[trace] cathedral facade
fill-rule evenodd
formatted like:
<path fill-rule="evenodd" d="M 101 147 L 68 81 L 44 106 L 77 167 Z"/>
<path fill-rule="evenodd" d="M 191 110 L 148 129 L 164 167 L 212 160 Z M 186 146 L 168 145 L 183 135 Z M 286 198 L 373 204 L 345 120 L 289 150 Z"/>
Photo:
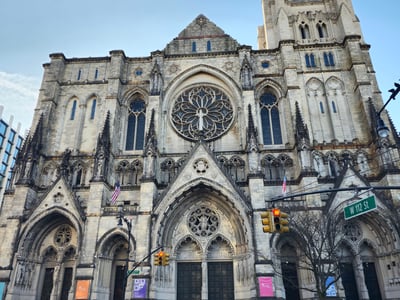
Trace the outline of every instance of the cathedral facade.
<path fill-rule="evenodd" d="M 400 299 L 400 220 L 398 207 L 400 199 L 399 138 L 386 111 L 379 113 L 383 104 L 366 43 L 350 0 L 262 0 L 264 23 L 258 30 L 259 50 L 241 44 L 203 15 L 199 15 L 161 51 L 154 51 L 147 57 L 127 57 L 122 50 L 111 51 L 107 57 L 67 58 L 61 53 L 50 54 L 50 63 L 44 64 L 44 74 L 31 131 L 19 153 L 11 187 L 6 191 L 0 214 L 0 286 L 4 299 L 238 299 L 318 299 L 329 296 L 335 299 Z M 324 243 L 318 263 L 307 266 L 314 258 L 306 255 L 308 246 L 322 241 L 323 231 L 312 232 L 307 243 L 302 236 L 310 229 L 296 225 L 305 214 L 323 220 L 335 220 L 334 248 Z M 260 214 L 277 207 L 289 215 L 289 233 L 263 229 Z M 343 213 L 363 198 L 373 199 L 372 207 L 350 217 Z M 159 250 L 169 255 L 169 263 L 161 267 L 153 259 Z M 390 128 L 388 136 L 379 136 L 376 129 L 380 120 Z M 337 266 L 327 273 L 328 265 Z"/>

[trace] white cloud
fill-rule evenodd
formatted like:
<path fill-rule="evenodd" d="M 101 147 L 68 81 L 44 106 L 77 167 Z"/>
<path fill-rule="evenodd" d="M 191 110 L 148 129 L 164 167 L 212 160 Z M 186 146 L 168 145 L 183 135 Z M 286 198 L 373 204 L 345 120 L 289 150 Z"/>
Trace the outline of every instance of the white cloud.
<path fill-rule="evenodd" d="M 12 74 L 0 71 L 0 104 L 4 106 L 3 117 L 7 123 L 11 115 L 14 116 L 12 127 L 16 128 L 18 123 L 21 123 L 21 129 L 20 134 L 24 134 L 25 130 L 30 128 L 32 119 L 39 92 L 40 82 L 41 80 L 38 78 L 26 76 L 22 74 Z"/>

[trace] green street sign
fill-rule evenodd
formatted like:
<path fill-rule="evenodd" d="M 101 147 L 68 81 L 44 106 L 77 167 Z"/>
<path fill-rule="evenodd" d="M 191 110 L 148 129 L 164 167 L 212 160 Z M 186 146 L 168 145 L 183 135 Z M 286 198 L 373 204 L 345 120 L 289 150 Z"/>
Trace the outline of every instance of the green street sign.
<path fill-rule="evenodd" d="M 350 219 L 354 217 L 358 216 L 373 210 L 377 208 L 376 204 L 375 197 L 376 196 L 372 195 L 371 196 L 344 207 L 344 216 L 346 220 Z"/>
<path fill-rule="evenodd" d="M 127 275 L 128 276 L 133 275 L 131 274 L 135 275 L 139 275 L 140 274 L 140 270 L 134 269 L 132 270 L 128 270 Z"/>

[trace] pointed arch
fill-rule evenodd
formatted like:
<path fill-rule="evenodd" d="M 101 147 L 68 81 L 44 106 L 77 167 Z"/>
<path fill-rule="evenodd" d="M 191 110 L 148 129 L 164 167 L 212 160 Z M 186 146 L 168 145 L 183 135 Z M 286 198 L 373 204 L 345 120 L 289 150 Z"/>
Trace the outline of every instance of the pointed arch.
<path fill-rule="evenodd" d="M 71 213 L 63 209 L 57 208 L 52 208 L 47 211 L 42 212 L 33 217 L 31 222 L 23 229 L 18 240 L 16 257 L 18 258 L 14 263 L 14 267 L 17 273 L 9 288 L 12 293 L 18 297 L 19 293 L 23 292 L 25 296 L 26 291 L 35 290 L 39 291 L 43 295 L 50 295 L 54 288 L 63 294 L 70 290 L 72 286 L 72 279 L 77 265 L 76 254 L 81 246 L 81 226 Z"/>
<path fill-rule="evenodd" d="M 115 228 L 108 231 L 102 236 L 101 236 L 96 245 L 96 253 L 98 266 L 95 270 L 95 274 L 96 282 L 98 282 L 96 293 L 101 294 L 106 291 L 107 298 L 119 299 L 122 298 L 124 277 L 128 269 L 126 265 L 127 261 L 132 261 L 135 256 L 136 250 L 136 243 L 131 233 L 124 229 L 120 228 Z M 128 241 L 130 241 L 130 245 L 128 245 Z M 128 257 L 128 249 L 130 250 Z"/>
<path fill-rule="evenodd" d="M 72 166 L 72 186 L 84 186 L 86 182 L 86 177 L 88 170 L 87 164 L 82 160 L 78 160 L 74 162 Z"/>
<path fill-rule="evenodd" d="M 232 259 L 232 257 L 235 253 L 234 247 L 233 246 L 231 242 L 225 236 L 221 234 L 217 234 L 216 236 L 209 240 L 205 248 L 206 250 L 206 256 L 210 259 Z"/>
<path fill-rule="evenodd" d="M 262 86 L 259 86 L 256 93 L 258 101 L 259 119 L 261 124 L 263 140 L 263 145 L 273 145 L 282 144 L 283 142 L 281 126 L 281 113 L 279 109 L 279 101 L 281 93 L 279 91 L 281 90 L 278 85 L 271 81 L 265 81 Z"/>
<path fill-rule="evenodd" d="M 183 261 L 188 260 L 196 260 L 200 261 L 202 259 L 204 251 L 201 245 L 197 239 L 190 235 L 185 235 L 187 236 L 182 237 L 177 243 L 173 253 L 177 260 Z"/>

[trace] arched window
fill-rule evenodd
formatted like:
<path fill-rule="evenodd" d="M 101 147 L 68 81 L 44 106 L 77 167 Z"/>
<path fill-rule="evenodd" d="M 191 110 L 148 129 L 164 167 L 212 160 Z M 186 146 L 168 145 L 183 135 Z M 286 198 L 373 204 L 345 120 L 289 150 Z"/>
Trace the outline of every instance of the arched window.
<path fill-rule="evenodd" d="M 315 58 L 314 54 L 311 53 L 310 55 L 310 59 L 311 67 L 316 67 L 315 60 Z"/>
<path fill-rule="evenodd" d="M 125 150 L 142 150 L 144 146 L 145 121 L 145 102 L 140 99 L 135 99 L 130 103 L 128 111 L 128 122 L 126 140 L 126 146 Z"/>
<path fill-rule="evenodd" d="M 197 51 L 196 47 L 197 49 L 196 44 L 196 42 L 193 41 L 192 44 L 192 52 L 196 52 Z"/>
<path fill-rule="evenodd" d="M 279 112 L 276 97 L 268 92 L 263 94 L 260 98 L 260 110 L 262 126 L 263 136 L 263 141 L 264 145 L 278 144 L 282 144 L 282 137 L 281 132 Z"/>
<path fill-rule="evenodd" d="M 334 101 L 332 101 L 332 109 L 333 113 L 337 113 L 336 105 Z"/>
<path fill-rule="evenodd" d="M 77 78 L 77 80 L 80 80 L 81 79 L 82 71 L 80 68 L 78 71 Z"/>
<path fill-rule="evenodd" d="M 330 53 L 329 51 L 328 55 L 328 59 L 330 66 L 335 66 L 334 57 L 331 51 Z"/>
<path fill-rule="evenodd" d="M 98 78 L 98 76 L 99 72 L 97 68 L 95 70 L 94 79 L 97 80 Z"/>
<path fill-rule="evenodd" d="M 207 41 L 207 51 L 210 52 L 211 50 L 211 41 Z"/>
<path fill-rule="evenodd" d="M 319 23 L 317 25 L 317 29 L 319 37 L 320 38 L 326 38 L 327 36 L 327 29 L 326 24 L 321 21 L 319 21 Z"/>
<path fill-rule="evenodd" d="M 322 102 L 318 103 L 320 104 L 320 111 L 323 115 L 324 111 L 324 107 Z"/>
<path fill-rule="evenodd" d="M 96 104 L 97 100 L 95 99 L 93 99 L 91 108 L 90 119 L 94 119 L 95 115 L 96 108 Z"/>
<path fill-rule="evenodd" d="M 309 39 L 310 37 L 309 29 L 308 25 L 303 22 L 299 27 L 302 40 L 303 39 Z"/>
<path fill-rule="evenodd" d="M 329 53 L 325 52 L 323 53 L 325 66 L 334 66 L 335 64 L 333 55 L 330 51 Z"/>
<path fill-rule="evenodd" d="M 71 112 L 70 116 L 70 120 L 74 120 L 76 111 L 77 102 L 75 99 L 72 104 Z"/>
<path fill-rule="evenodd" d="M 305 55 L 306 67 L 310 68 L 311 67 L 316 67 L 315 58 L 314 54 L 312 52 L 311 54 L 307 54 Z"/>

